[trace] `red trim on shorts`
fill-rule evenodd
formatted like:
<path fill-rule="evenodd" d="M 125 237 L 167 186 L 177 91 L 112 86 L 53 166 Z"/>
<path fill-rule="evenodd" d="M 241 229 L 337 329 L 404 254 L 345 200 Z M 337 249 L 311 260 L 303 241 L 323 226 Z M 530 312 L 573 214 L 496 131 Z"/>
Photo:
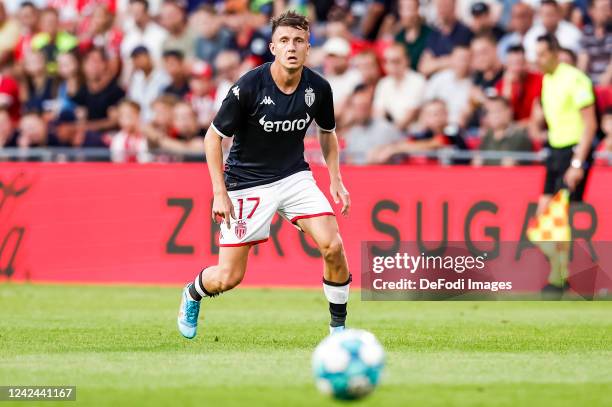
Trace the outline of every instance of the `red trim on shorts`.
<path fill-rule="evenodd" d="M 310 214 L 306 215 L 302 215 L 295 217 L 289 221 L 292 223 L 294 223 L 301 219 L 314 218 L 314 217 L 327 216 L 334 216 L 336 215 L 332 212 L 321 212 L 323 213 Z"/>
<path fill-rule="evenodd" d="M 264 239 L 255 241 L 246 242 L 231 244 L 220 244 L 219 247 L 237 247 L 249 245 L 253 245 L 265 242 L 269 239 L 267 238 Z"/>

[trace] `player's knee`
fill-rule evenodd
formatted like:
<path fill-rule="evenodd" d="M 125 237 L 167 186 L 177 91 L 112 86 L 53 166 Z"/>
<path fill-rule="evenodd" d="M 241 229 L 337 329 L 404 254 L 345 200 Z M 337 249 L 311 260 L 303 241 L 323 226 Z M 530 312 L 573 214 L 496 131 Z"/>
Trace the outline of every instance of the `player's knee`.
<path fill-rule="evenodd" d="M 321 252 L 326 262 L 332 264 L 336 264 L 341 263 L 344 255 L 344 250 L 342 241 L 339 235 L 335 235 L 337 236 L 325 244 L 321 248 Z"/>

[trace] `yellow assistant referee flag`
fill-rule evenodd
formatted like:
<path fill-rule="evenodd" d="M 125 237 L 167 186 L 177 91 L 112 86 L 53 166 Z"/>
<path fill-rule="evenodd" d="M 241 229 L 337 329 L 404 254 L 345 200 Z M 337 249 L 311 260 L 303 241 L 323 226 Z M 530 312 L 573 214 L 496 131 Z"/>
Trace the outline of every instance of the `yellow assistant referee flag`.
<path fill-rule="evenodd" d="M 569 242 L 571 241 L 571 230 L 569 222 L 569 191 L 566 189 L 561 189 L 553 198 L 544 212 L 530 221 L 527 230 L 527 238 L 541 249 L 546 255 L 550 256 L 556 245 L 551 245 L 550 242 Z M 547 242 L 549 244 L 540 244 Z"/>

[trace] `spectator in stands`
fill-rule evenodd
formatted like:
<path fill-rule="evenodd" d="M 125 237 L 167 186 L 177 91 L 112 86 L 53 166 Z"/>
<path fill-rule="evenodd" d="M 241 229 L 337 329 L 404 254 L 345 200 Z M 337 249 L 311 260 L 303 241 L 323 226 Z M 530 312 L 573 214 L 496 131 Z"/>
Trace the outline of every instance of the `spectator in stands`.
<path fill-rule="evenodd" d="M 174 106 L 173 113 L 173 124 L 175 137 L 171 137 L 159 131 L 154 131 L 150 128 L 144 129 L 151 146 L 167 152 L 182 154 L 198 154 L 198 158 L 202 159 L 204 155 L 204 137 L 205 133 L 198 123 L 196 114 L 192 107 L 186 102 L 181 101 Z"/>
<path fill-rule="evenodd" d="M 520 45 L 516 45 L 508 49 L 506 68 L 503 77 L 495 86 L 498 94 L 508 100 L 512 109 L 513 119 L 524 124 L 529 121 L 534 104 L 538 102 L 540 96 L 542 83 L 542 75 L 529 70 L 525 55 L 524 48 Z"/>
<path fill-rule="evenodd" d="M 19 39 L 20 33 L 20 28 L 18 22 L 8 16 L 5 10 L 4 4 L 0 1 L 0 64 L 7 63 L 12 56 Z"/>
<path fill-rule="evenodd" d="M 17 16 L 20 26 L 20 33 L 18 43 L 16 44 L 13 57 L 15 62 L 18 63 L 22 60 L 24 56 L 31 48 L 31 41 L 33 37 L 38 31 L 39 18 L 40 14 L 38 9 L 31 1 L 26 1 L 21 4 Z"/>
<path fill-rule="evenodd" d="M 78 37 L 82 33 L 88 30 L 97 8 L 97 7 L 102 6 L 106 8 L 111 13 L 113 17 L 117 14 L 118 9 L 117 8 L 118 4 L 117 0 L 78 0 L 77 8 L 78 10 L 78 18 L 76 22 L 75 27 L 72 31 L 77 33 Z M 127 0 L 120 0 L 123 5 L 127 6 Z M 120 12 L 120 14 L 123 14 L 122 6 Z M 57 0 L 50 0 L 55 1 Z"/>
<path fill-rule="evenodd" d="M 386 17 L 390 15 L 395 5 L 395 0 L 374 0 L 368 2 L 368 7 L 361 21 L 361 31 L 362 37 L 369 41 L 374 41 L 379 38 L 381 29 L 384 25 Z"/>
<path fill-rule="evenodd" d="M 80 59 L 78 53 L 74 51 L 69 52 L 58 54 L 58 73 L 59 81 L 57 95 L 58 99 L 56 109 L 56 113 L 58 113 L 66 110 L 75 112 L 76 106 L 74 99 L 79 90 L 84 83 L 84 79 L 80 64 Z"/>
<path fill-rule="evenodd" d="M 401 28 L 400 32 L 395 37 L 395 42 L 399 43 L 404 45 L 411 62 L 411 69 L 417 70 L 421 56 L 425 48 L 428 37 L 433 29 L 427 25 L 419 12 L 419 0 L 399 0 L 398 5 L 398 10 Z"/>
<path fill-rule="evenodd" d="M 149 4 L 147 0 L 129 0 L 129 13 L 134 23 L 129 25 L 124 29 L 124 36 L 121 45 L 121 51 L 124 73 L 128 79 L 131 73 L 131 52 L 138 46 L 145 46 L 149 51 L 156 65 L 161 64 L 162 56 L 162 47 L 168 35 L 167 31 L 155 22 L 153 20 L 149 13 Z"/>
<path fill-rule="evenodd" d="M 533 22 L 534 12 L 530 5 L 519 1 L 512 6 L 511 17 L 509 24 L 510 32 L 503 36 L 498 45 L 498 55 L 501 61 L 505 63 L 507 51 L 510 47 L 523 44 L 524 38 L 526 34 L 532 26 Z"/>
<path fill-rule="evenodd" d="M 179 50 L 165 50 L 163 56 L 165 70 L 170 79 L 170 83 L 163 89 L 163 93 L 174 95 L 181 99 L 186 96 L 189 91 L 188 79 L 186 73 L 185 62 L 183 53 Z"/>
<path fill-rule="evenodd" d="M 19 123 L 19 135 L 17 139 L 17 146 L 23 148 L 46 147 L 48 144 L 48 130 L 47 125 L 40 114 L 35 112 L 30 112 L 23 115 Z"/>
<path fill-rule="evenodd" d="M 176 138 L 180 141 L 186 142 L 187 144 L 199 138 L 202 142 L 205 134 L 197 119 L 197 115 L 195 111 L 188 102 L 180 101 L 174 106 L 173 113 L 173 126 L 176 131 Z M 198 144 L 201 148 L 199 152 L 203 153 L 203 144 Z"/>
<path fill-rule="evenodd" d="M 173 111 L 174 107 L 179 100 L 173 95 L 164 94 L 160 96 L 152 102 L 152 110 L 153 114 L 149 125 L 155 129 L 160 131 L 167 135 L 174 136 L 174 133 L 172 128 L 173 120 Z"/>
<path fill-rule="evenodd" d="M 457 20 L 456 13 L 455 0 L 435 0 L 437 15 L 436 29 L 431 32 L 426 41 L 426 47 L 419 64 L 419 71 L 425 75 L 429 76 L 438 71 L 450 67 L 450 54 L 456 45 L 464 45 L 469 44 L 473 36 L 469 28 Z"/>
<path fill-rule="evenodd" d="M 351 57 L 366 50 L 376 47 L 376 43 L 374 43 L 367 41 L 356 35 L 352 32 L 350 24 L 351 16 L 348 10 L 344 10 L 340 8 L 336 8 L 329 17 L 325 27 L 325 37 L 328 38 L 340 37 L 345 39 L 350 45 L 350 53 Z"/>
<path fill-rule="evenodd" d="M 197 122 L 202 129 L 207 130 L 213 120 L 215 112 L 214 104 L 215 100 L 215 92 L 214 81 L 212 75 L 212 67 L 207 63 L 203 61 L 195 61 L 192 65 L 190 74 L 189 86 L 190 90 L 186 98 L 196 113 L 197 117 Z"/>
<path fill-rule="evenodd" d="M 479 150 L 484 151 L 519 152 L 526 152 L 531 151 L 532 147 L 529 137 L 525 128 L 512 122 L 512 112 L 510 104 L 508 100 L 500 96 L 495 96 L 487 99 L 485 106 L 484 127 L 485 133 L 480 143 Z M 493 165 L 512 166 L 518 164 L 517 160 L 510 157 L 484 159 L 477 155 L 472 162 L 473 165 Z"/>
<path fill-rule="evenodd" d="M 47 64 L 47 69 L 50 74 L 55 74 L 57 71 L 57 58 L 58 54 L 68 52 L 77 47 L 78 41 L 76 37 L 65 31 L 60 29 L 59 15 L 57 10 L 53 8 L 46 8 L 41 11 L 39 27 L 40 31 L 31 39 L 31 49 L 43 52 L 46 58 Z"/>
<path fill-rule="evenodd" d="M 256 21 L 254 26 L 261 27 L 266 25 L 275 14 L 278 15 L 287 7 L 293 8 L 297 11 L 304 15 L 308 13 L 305 2 L 301 0 L 296 1 L 292 0 L 265 0 L 243 1 L 245 0 L 230 0 L 226 2 L 226 12 L 231 13 L 234 11 L 227 6 L 230 4 L 234 5 L 242 3 L 244 4 L 244 8 L 252 13 L 254 18 Z M 241 9 L 236 12 L 242 11 Z"/>
<path fill-rule="evenodd" d="M 456 14 L 458 19 L 463 22 L 471 29 L 473 16 L 472 15 L 472 6 L 478 2 L 485 3 L 489 8 L 490 15 L 494 22 L 494 25 L 498 23 L 503 26 L 507 25 L 507 21 L 504 21 L 503 15 L 505 4 L 503 4 L 503 0 L 457 0 Z"/>
<path fill-rule="evenodd" d="M 374 116 L 380 118 L 388 118 L 399 130 L 407 130 L 416 119 L 425 94 L 426 80 L 422 75 L 410 69 L 409 61 L 404 47 L 400 44 L 393 44 L 386 49 L 384 55 L 384 67 L 387 75 L 379 81 L 375 91 L 374 102 Z"/>
<path fill-rule="evenodd" d="M 584 18 L 583 11 L 586 12 L 587 4 L 581 0 L 576 1 L 572 0 L 558 0 L 559 7 L 561 11 L 562 18 L 577 27 L 582 27 Z"/>
<path fill-rule="evenodd" d="M 94 148 L 108 148 L 110 140 L 100 132 L 88 130 L 78 122 L 74 112 L 66 110 L 59 113 L 56 119 L 51 123 L 54 131 L 48 136 L 48 145 L 54 147 Z"/>
<path fill-rule="evenodd" d="M 120 131 L 113 136 L 110 146 L 111 154 L 111 158 L 113 162 L 147 162 L 151 160 L 147 139 L 142 131 L 140 121 L 140 108 L 137 103 L 129 100 L 123 100 L 118 106 L 118 119 Z"/>
<path fill-rule="evenodd" d="M 220 52 L 215 60 L 215 72 L 217 76 L 217 91 L 215 101 L 215 111 L 218 111 L 221 106 L 223 100 L 226 96 L 233 85 L 233 84 L 237 82 L 241 75 L 240 66 L 240 57 L 237 51 L 231 50 L 225 50 Z"/>
<path fill-rule="evenodd" d="M 604 135 L 603 143 L 603 150 L 605 151 L 612 152 L 612 106 L 608 106 L 604 112 L 602 116 L 601 123 L 601 128 Z"/>
<path fill-rule="evenodd" d="M 359 72 L 361 76 L 361 85 L 365 85 L 371 93 L 373 93 L 377 84 L 380 79 L 382 74 L 379 60 L 375 52 L 370 50 L 365 50 L 354 56 L 352 61 L 354 66 Z"/>
<path fill-rule="evenodd" d="M 475 37 L 471 45 L 472 55 L 472 64 L 474 71 L 474 84 L 484 90 L 495 86 L 502 77 L 504 72 L 504 68 L 496 53 L 496 43 L 493 37 L 486 35 Z"/>
<path fill-rule="evenodd" d="M 588 13 L 592 23 L 587 25 L 583 29 L 583 35 L 581 43 L 582 50 L 579 55 L 578 67 L 587 73 L 595 85 L 612 85 L 612 19 L 611 4 L 610 0 L 589 0 L 589 4 Z"/>
<path fill-rule="evenodd" d="M 45 0 L 46 7 L 55 9 L 58 13 L 59 21 L 64 29 L 69 32 L 74 32 L 79 22 L 78 20 L 82 17 L 83 6 L 92 0 L 81 0 L 77 1 L 71 0 Z"/>
<path fill-rule="evenodd" d="M 402 133 L 385 119 L 373 117 L 372 110 L 372 106 L 373 100 L 371 91 L 364 85 L 359 85 L 353 94 L 349 99 L 347 114 L 348 128 L 344 134 L 345 146 L 343 151 L 347 163 L 358 165 L 370 164 L 371 159 L 369 155 L 374 152 L 376 148 L 390 144 L 402 140 Z"/>
<path fill-rule="evenodd" d="M 340 8 L 335 0 L 325 0 L 321 1 L 308 1 L 307 3 L 312 6 L 314 14 L 314 22 L 322 25 L 327 23 L 330 15 L 337 9 Z"/>
<path fill-rule="evenodd" d="M 537 38 L 542 35 L 548 33 L 553 34 L 558 40 L 561 47 L 567 48 L 576 53 L 580 51 L 581 31 L 572 24 L 562 19 L 562 13 L 558 3 L 554 0 L 542 0 L 539 11 L 540 22 L 532 27 L 525 36 L 524 45 L 528 61 L 534 63 L 536 56 L 536 48 Z"/>
<path fill-rule="evenodd" d="M 425 100 L 430 100 L 439 99 L 445 102 L 448 110 L 449 120 L 450 124 L 457 124 L 460 122 L 461 114 L 467 107 L 472 86 L 472 81 L 470 75 L 471 52 L 469 47 L 461 45 L 457 45 L 451 54 L 451 67 L 438 72 L 431 77 L 426 86 L 425 95 Z"/>
<path fill-rule="evenodd" d="M 0 62 L 0 109 L 7 109 L 13 124 L 17 123 L 20 117 L 21 104 L 20 103 L 20 95 L 19 84 L 13 77 L 6 74 L 6 66 Z"/>
<path fill-rule="evenodd" d="M 340 118 L 344 112 L 345 106 L 348 98 L 362 79 L 358 71 L 349 66 L 350 45 L 346 39 L 339 37 L 334 37 L 329 39 L 324 43 L 323 48 L 325 55 L 323 70 L 324 77 L 328 80 L 332 89 L 334 101 L 334 108 L 336 117 Z"/>
<path fill-rule="evenodd" d="M 189 59 L 193 58 L 195 49 L 195 37 L 187 23 L 186 10 L 186 2 L 183 0 L 164 0 L 160 10 L 159 19 L 161 26 L 167 30 L 168 34 L 167 38 L 163 41 L 163 49 L 164 53 L 170 50 L 177 50 L 181 52 L 185 58 Z"/>
<path fill-rule="evenodd" d="M 34 111 L 39 113 L 46 112 L 52 112 L 53 108 L 52 104 L 55 100 L 57 95 L 57 84 L 54 78 L 49 75 L 46 69 L 46 64 L 45 55 L 40 51 L 31 50 L 25 55 L 24 66 L 24 71 L 25 75 L 22 82 L 21 91 L 21 99 L 24 103 L 23 106 L 26 111 Z"/>
<path fill-rule="evenodd" d="M 16 147 L 17 135 L 15 129 L 15 124 L 13 120 L 11 120 L 11 115 L 8 109 L 5 107 L 0 106 L 0 148 L 12 147 Z"/>
<path fill-rule="evenodd" d="M 482 35 L 484 34 L 492 36 L 498 41 L 505 35 L 505 30 L 496 23 L 491 14 L 490 6 L 486 2 L 478 1 L 471 5 L 470 10 L 472 21 L 470 28 L 475 35 Z"/>
<path fill-rule="evenodd" d="M 99 48 L 93 48 L 86 53 L 84 60 L 83 67 L 85 82 L 74 97 L 75 104 L 85 109 L 86 124 L 87 130 L 102 131 L 110 130 L 116 127 L 117 122 L 115 109 L 117 104 L 125 95 L 124 90 L 119 87 L 116 80 L 112 75 L 108 68 L 108 61 L 104 50 Z"/>
<path fill-rule="evenodd" d="M 576 66 L 578 61 L 578 57 L 576 53 L 570 49 L 562 47 L 559 51 L 559 58 L 560 62 L 562 62 L 572 66 Z"/>
<path fill-rule="evenodd" d="M 232 48 L 239 52 L 242 62 L 242 70 L 246 71 L 254 68 L 262 63 L 272 61 L 273 57 L 269 49 L 268 45 L 271 41 L 269 34 L 266 30 L 262 30 L 261 20 L 257 15 L 247 11 L 243 11 L 238 13 L 229 13 L 224 16 L 224 24 L 235 34 Z"/>
<path fill-rule="evenodd" d="M 161 95 L 170 83 L 170 79 L 164 70 L 155 67 L 153 60 L 147 48 L 143 46 L 138 46 L 132 52 L 132 63 L 134 71 L 127 90 L 127 97 L 131 100 L 139 104 L 141 108 L 141 116 L 143 121 L 147 122 L 151 120 L 153 113 L 151 106 L 152 102 L 160 95 Z"/>
<path fill-rule="evenodd" d="M 390 161 L 394 156 L 422 152 L 432 151 L 449 146 L 454 146 L 461 149 L 466 149 L 465 144 L 457 126 L 449 126 L 447 109 L 443 101 L 439 100 L 433 100 L 425 103 L 419 116 L 419 126 L 421 130 L 412 134 L 410 138 L 405 140 L 375 149 L 371 156 L 372 163 L 385 163 Z"/>
<path fill-rule="evenodd" d="M 85 31 L 79 36 L 80 46 L 81 49 L 88 49 L 95 46 L 104 49 L 109 61 L 109 68 L 114 75 L 118 74 L 121 67 L 121 63 L 120 50 L 123 33 L 114 24 L 114 17 L 109 10 L 106 4 L 100 3 L 95 6 L 88 24 Z"/>
<path fill-rule="evenodd" d="M 461 127 L 468 128 L 478 127 L 480 116 L 479 110 L 488 95 L 495 95 L 497 92 L 495 87 L 502 77 L 504 73 L 503 66 L 497 56 L 495 39 L 487 34 L 475 37 L 471 44 L 472 58 L 472 69 L 475 71 L 472 79 L 473 84 L 471 89 L 469 102 L 462 114 L 460 119 Z"/>
<path fill-rule="evenodd" d="M 37 32 L 38 28 L 39 19 L 40 15 L 39 10 L 36 5 L 31 1 L 22 1 L 17 12 L 16 17 L 20 25 L 22 35 L 25 34 L 33 34 Z"/>
<path fill-rule="evenodd" d="M 207 62 L 213 64 L 218 54 L 223 50 L 231 47 L 233 39 L 232 33 L 227 28 L 223 27 L 223 22 L 213 6 L 209 4 L 203 4 L 195 13 L 191 18 L 191 22 L 194 32 L 196 32 L 195 47 L 195 56 L 199 59 Z"/>

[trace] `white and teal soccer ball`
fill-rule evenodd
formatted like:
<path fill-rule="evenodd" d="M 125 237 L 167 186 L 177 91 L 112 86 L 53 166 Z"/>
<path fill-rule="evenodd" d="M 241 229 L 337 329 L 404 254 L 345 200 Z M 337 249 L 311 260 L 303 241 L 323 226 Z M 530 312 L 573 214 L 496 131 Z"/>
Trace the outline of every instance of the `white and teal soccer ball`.
<path fill-rule="evenodd" d="M 316 348 L 313 355 L 312 364 L 317 388 L 324 394 L 331 395 L 336 398 L 348 400 L 361 398 L 372 392 L 378 384 L 384 366 L 385 358 L 384 351 L 380 343 L 372 333 L 362 330 L 348 329 L 333 334 L 324 339 Z"/>

